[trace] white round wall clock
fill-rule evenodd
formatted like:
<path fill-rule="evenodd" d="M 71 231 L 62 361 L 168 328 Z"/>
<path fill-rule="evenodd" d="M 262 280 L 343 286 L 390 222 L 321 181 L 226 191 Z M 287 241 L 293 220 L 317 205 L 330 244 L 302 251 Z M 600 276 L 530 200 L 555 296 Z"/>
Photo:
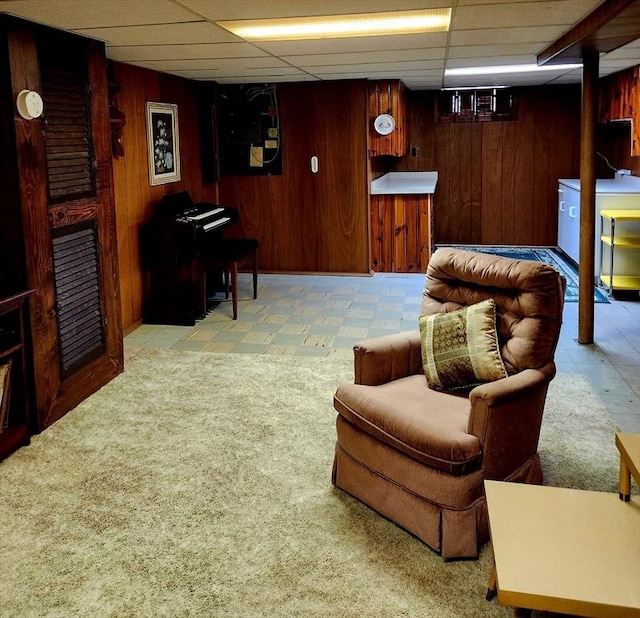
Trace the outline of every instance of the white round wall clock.
<path fill-rule="evenodd" d="M 29 90 L 23 90 L 17 95 L 16 105 L 19 113 L 24 119 L 31 120 L 40 117 L 43 112 L 43 102 L 41 97 L 37 92 Z"/>
<path fill-rule="evenodd" d="M 396 125 L 394 118 L 389 114 L 380 114 L 375 118 L 374 123 L 374 128 L 378 134 L 383 135 L 388 135 L 395 129 Z"/>

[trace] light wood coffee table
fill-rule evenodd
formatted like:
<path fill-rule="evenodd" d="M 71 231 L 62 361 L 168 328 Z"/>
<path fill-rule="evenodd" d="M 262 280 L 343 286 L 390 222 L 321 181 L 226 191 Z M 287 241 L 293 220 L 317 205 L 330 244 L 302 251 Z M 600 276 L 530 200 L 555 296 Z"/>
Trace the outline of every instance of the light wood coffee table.
<path fill-rule="evenodd" d="M 640 434 L 626 433 L 616 433 L 615 438 L 615 443 L 620 453 L 620 472 L 619 489 L 620 499 L 626 501 L 630 501 L 630 493 L 631 475 L 640 486 Z"/>
<path fill-rule="evenodd" d="M 490 590 L 497 582 L 498 600 L 502 605 L 598 618 L 640 618 L 640 497 L 634 495 L 628 503 L 622 502 L 616 494 L 493 481 L 485 481 L 485 486 L 495 563 Z"/>

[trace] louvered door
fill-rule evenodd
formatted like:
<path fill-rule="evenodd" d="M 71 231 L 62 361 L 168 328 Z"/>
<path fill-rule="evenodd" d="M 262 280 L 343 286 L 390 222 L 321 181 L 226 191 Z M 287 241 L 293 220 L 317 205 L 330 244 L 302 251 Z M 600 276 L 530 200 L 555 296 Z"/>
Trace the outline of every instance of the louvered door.
<path fill-rule="evenodd" d="M 104 344 L 100 288 L 99 265 L 95 228 L 91 225 L 71 231 L 53 239 L 53 261 L 55 281 L 61 368 L 63 376 L 68 374 L 76 367 L 104 352 Z"/>
<path fill-rule="evenodd" d="M 44 135 L 47 171 L 47 188 L 49 208 L 53 213 L 60 213 L 59 204 L 70 204 L 82 198 L 95 198 L 94 156 L 92 147 L 88 76 L 86 55 L 56 54 L 41 54 L 42 95 L 45 107 Z M 97 238 L 94 222 L 96 215 L 90 202 L 82 207 L 83 217 L 89 219 L 80 230 L 74 222 L 82 216 L 72 210 L 71 216 L 53 218 L 54 231 L 52 245 L 60 369 L 63 377 L 104 351 Z"/>
<path fill-rule="evenodd" d="M 115 215 L 112 190 L 110 136 L 104 45 L 96 41 L 23 22 L 15 22 L 19 25 L 8 33 L 12 86 L 17 92 L 26 87 L 41 92 L 44 104 L 42 121 L 15 120 L 28 286 L 36 290 L 30 306 L 37 410 L 40 430 L 49 425 L 122 370 L 123 352 L 118 285 Z"/>
<path fill-rule="evenodd" d="M 86 68 L 81 65 L 59 67 L 47 65 L 47 61 L 43 59 L 42 78 L 43 97 L 46 107 L 44 130 L 47 167 L 49 204 L 95 194 L 95 183 L 92 165 L 93 157 L 91 139 L 86 72 Z"/>

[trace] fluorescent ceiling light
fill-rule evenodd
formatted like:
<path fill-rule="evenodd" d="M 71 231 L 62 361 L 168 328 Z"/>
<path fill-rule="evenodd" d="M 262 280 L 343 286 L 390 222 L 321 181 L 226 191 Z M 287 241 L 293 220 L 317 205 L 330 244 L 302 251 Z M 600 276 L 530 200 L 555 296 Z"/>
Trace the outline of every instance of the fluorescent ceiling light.
<path fill-rule="evenodd" d="M 485 66 L 454 68 L 445 69 L 445 76 L 475 76 L 482 75 L 505 74 L 524 73 L 546 71 L 559 71 L 575 69 L 582 67 L 582 64 L 565 64 L 549 65 L 522 64 L 518 65 Z"/>
<path fill-rule="evenodd" d="M 480 86 L 444 87 L 440 89 L 443 91 L 456 91 L 479 90 L 487 90 L 506 89 L 510 87 L 505 85 L 478 85 Z"/>
<path fill-rule="evenodd" d="M 408 34 L 434 32 L 443 32 L 449 29 L 451 14 L 451 8 L 416 10 L 372 13 L 290 18 L 245 20 L 215 22 L 221 27 L 246 40 L 257 41 L 282 40 L 294 40 Z"/>

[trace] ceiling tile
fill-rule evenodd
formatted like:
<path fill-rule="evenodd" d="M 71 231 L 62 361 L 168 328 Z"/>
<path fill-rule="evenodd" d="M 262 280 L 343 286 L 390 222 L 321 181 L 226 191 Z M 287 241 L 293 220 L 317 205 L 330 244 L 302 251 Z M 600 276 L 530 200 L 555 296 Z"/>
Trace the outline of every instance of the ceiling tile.
<path fill-rule="evenodd" d="M 260 77 L 260 79 L 242 76 L 231 78 L 221 78 L 214 80 L 221 84 L 239 84 L 256 83 L 263 84 L 289 82 L 316 82 L 321 80 L 313 76 L 305 74 L 300 75 L 282 76 L 265 75 Z M 208 80 L 208 78 L 198 78 L 201 80 Z"/>
<path fill-rule="evenodd" d="M 482 55 L 465 58 L 451 58 L 447 60 L 446 68 L 455 68 L 485 66 L 495 66 L 521 64 L 536 64 L 536 55 L 530 55 L 488 56 Z"/>
<path fill-rule="evenodd" d="M 0 11 L 6 11 L 42 23 L 52 23 L 63 29 L 77 29 L 95 27 L 111 27 L 135 25 L 199 21 L 201 18 L 190 11 L 170 0 L 134 0 L 14 0 L 10 1 L 2 0 L 0 4 Z"/>
<path fill-rule="evenodd" d="M 456 30 L 494 29 L 498 24 L 500 28 L 521 26 L 525 22 L 529 27 L 549 25 L 563 25 L 566 29 L 587 14 L 601 2 L 597 0 L 586 3 L 582 0 L 563 0 L 559 1 L 531 1 L 514 3 L 510 2 L 488 5 L 484 2 L 466 6 L 460 6 L 455 10 L 451 26 Z M 495 19 L 498 14 L 500 19 Z"/>
<path fill-rule="evenodd" d="M 434 79 L 439 78 L 442 74 L 442 70 L 423 70 L 405 71 L 398 73 L 391 71 L 375 71 L 368 70 L 364 71 L 356 71 L 349 73 L 327 72 L 321 73 L 314 71 L 313 74 L 325 80 L 350 79 L 399 79 L 404 80 L 410 78 L 420 78 L 424 76 L 433 78 Z"/>
<path fill-rule="evenodd" d="M 553 41 L 562 34 L 566 28 L 562 26 L 539 26 L 537 27 L 511 27 L 507 28 L 499 27 L 490 29 L 468 30 L 455 31 L 451 33 L 450 43 L 452 46 L 465 45 L 486 45 L 498 43 L 514 43 L 518 44 L 523 43 L 540 42 L 543 46 L 549 41 Z"/>
<path fill-rule="evenodd" d="M 340 74 L 353 73 L 371 72 L 371 74 L 385 72 L 385 73 L 394 72 L 399 73 L 432 69 L 437 70 L 443 68 L 443 60 L 430 62 L 421 61 L 405 62 L 388 62 L 336 65 L 330 65 L 306 67 L 308 71 L 315 74 L 332 73 Z"/>
<path fill-rule="evenodd" d="M 535 58 L 540 50 L 540 43 L 531 43 L 527 44 L 499 44 L 468 46 L 460 46 L 449 48 L 448 59 L 459 58 L 489 58 L 502 57 L 506 58 L 513 57 L 518 57 L 524 55 Z M 509 64 L 506 61 L 498 64 Z"/>
<path fill-rule="evenodd" d="M 141 61 L 140 65 L 154 70 L 166 72 L 196 70 L 217 70 L 221 71 L 250 69 L 261 70 L 273 70 L 283 67 L 291 68 L 291 65 L 276 58 L 269 56 L 258 58 L 223 58 L 155 60 Z"/>
<path fill-rule="evenodd" d="M 445 47 L 439 48 L 377 51 L 371 52 L 356 52 L 349 54 L 338 53 L 332 54 L 303 55 L 297 56 L 282 56 L 283 59 L 292 64 L 303 67 L 309 67 L 325 65 L 333 65 L 355 63 L 368 63 L 406 61 L 418 61 L 429 62 L 443 59 L 445 54 Z"/>
<path fill-rule="evenodd" d="M 284 67 L 286 68 L 260 69 L 245 68 L 236 70 L 214 70 L 208 69 L 186 70 L 180 70 L 172 71 L 172 73 L 185 77 L 197 79 L 203 79 L 234 78 L 241 75 L 243 79 L 258 77 L 262 81 L 266 75 L 271 80 L 285 76 L 303 75 L 305 73 L 293 67 Z"/>
<path fill-rule="evenodd" d="M 123 62 L 132 62 L 150 60 L 191 59 L 214 58 L 247 57 L 264 57 L 269 55 L 249 43 L 220 43 L 218 44 L 181 45 L 159 45 L 137 46 L 107 47 L 107 54 L 109 58 Z"/>
<path fill-rule="evenodd" d="M 166 44 L 235 43 L 244 41 L 225 30 L 205 21 L 198 22 L 173 24 L 160 24 L 144 26 L 132 26 L 108 28 L 90 28 L 76 29 L 82 34 L 105 41 L 112 47 L 116 46 Z"/>

